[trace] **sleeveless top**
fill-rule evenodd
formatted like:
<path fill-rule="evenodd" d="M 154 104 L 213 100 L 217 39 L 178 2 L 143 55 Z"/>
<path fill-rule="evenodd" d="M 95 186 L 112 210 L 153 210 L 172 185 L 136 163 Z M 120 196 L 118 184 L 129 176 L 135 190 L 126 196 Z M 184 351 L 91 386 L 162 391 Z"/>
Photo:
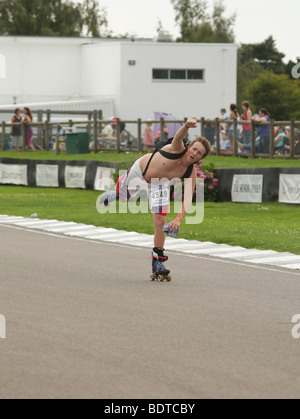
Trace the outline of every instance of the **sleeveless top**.
<path fill-rule="evenodd" d="M 30 132 L 32 130 L 32 126 L 30 125 L 32 121 L 31 119 L 30 122 L 28 122 L 25 126 L 25 128 L 26 132 Z M 26 121 L 26 118 L 24 118 L 24 121 Z"/>
<path fill-rule="evenodd" d="M 244 131 L 251 130 L 251 124 L 243 124 L 242 126 Z M 248 111 L 242 116 L 242 120 L 247 121 L 248 121 L 247 117 L 247 113 Z"/>
<path fill-rule="evenodd" d="M 21 126 L 13 126 L 12 136 L 21 136 L 22 131 Z M 15 117 L 15 121 L 13 122 L 17 123 L 21 123 L 22 119 L 23 118 L 17 118 L 16 114 Z"/>
<path fill-rule="evenodd" d="M 155 151 L 153 153 L 142 175 L 145 177 L 148 170 L 150 166 L 152 160 L 155 154 L 158 152 L 164 157 L 169 160 L 178 160 L 184 156 L 187 152 L 188 150 L 186 146 L 185 149 L 182 153 L 178 153 L 176 154 L 167 152 L 158 147 L 162 146 L 161 145 L 161 143 L 159 143 L 155 146 L 157 147 Z M 183 175 L 182 179 L 189 178 L 193 172 L 194 164 L 191 164 L 187 169 L 184 175 Z M 171 144 L 173 138 L 167 141 L 167 142 L 168 143 L 163 145 Z"/>

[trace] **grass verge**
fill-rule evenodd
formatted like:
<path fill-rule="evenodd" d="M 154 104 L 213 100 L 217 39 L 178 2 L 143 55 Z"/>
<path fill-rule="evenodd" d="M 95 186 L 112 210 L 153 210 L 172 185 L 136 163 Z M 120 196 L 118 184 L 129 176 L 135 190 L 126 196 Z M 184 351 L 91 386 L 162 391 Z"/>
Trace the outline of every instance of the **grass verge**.
<path fill-rule="evenodd" d="M 4 151 L 6 152 L 0 152 L 0 158 L 34 159 L 41 160 L 84 160 L 99 161 L 122 162 L 127 162 L 129 165 L 134 163 L 139 158 L 144 155 L 142 153 L 118 153 L 114 151 L 103 152 L 80 155 L 67 155 L 66 152 L 61 152 L 59 156 L 56 156 L 55 152 L 52 151 L 48 152 L 44 151 L 28 152 Z M 219 156 L 209 156 L 205 161 L 205 163 L 213 163 L 216 169 L 232 168 L 281 167 L 300 167 L 300 160 L 280 159 L 266 159 L 260 158 L 254 159 L 237 157 Z"/>
<path fill-rule="evenodd" d="M 180 237 L 190 240 L 209 241 L 265 250 L 271 249 L 282 252 L 291 252 L 300 255 L 299 241 L 300 225 L 299 221 L 300 207 L 285 205 L 277 203 L 259 204 L 205 203 L 205 217 L 203 223 L 199 225 L 186 225 L 183 221 Z M 100 193 L 93 191 L 62 189 L 45 189 L 5 186 L 0 186 L 0 214 L 14 215 L 27 217 L 36 212 L 40 218 L 62 220 L 95 225 L 142 233 L 153 234 L 153 227 L 151 214 L 110 214 L 100 215 L 96 209 L 96 201 Z M 172 218 L 173 214 L 169 214 L 168 219 Z"/>

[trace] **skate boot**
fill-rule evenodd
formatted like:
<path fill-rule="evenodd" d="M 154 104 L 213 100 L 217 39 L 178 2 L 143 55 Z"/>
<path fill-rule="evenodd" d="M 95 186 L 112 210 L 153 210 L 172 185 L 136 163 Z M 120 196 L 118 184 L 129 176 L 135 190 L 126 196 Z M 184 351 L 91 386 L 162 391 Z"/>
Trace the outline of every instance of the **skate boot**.
<path fill-rule="evenodd" d="M 107 206 L 112 202 L 119 200 L 119 195 L 117 191 L 107 191 L 106 193 L 102 194 L 99 202 L 105 206 Z"/>
<path fill-rule="evenodd" d="M 164 264 L 168 259 L 168 257 L 164 255 L 164 249 L 158 248 L 154 248 L 152 254 L 152 272 L 153 272 L 150 278 L 153 281 L 157 280 L 162 283 L 165 279 L 170 283 L 171 279 L 170 270 L 165 267 Z"/>

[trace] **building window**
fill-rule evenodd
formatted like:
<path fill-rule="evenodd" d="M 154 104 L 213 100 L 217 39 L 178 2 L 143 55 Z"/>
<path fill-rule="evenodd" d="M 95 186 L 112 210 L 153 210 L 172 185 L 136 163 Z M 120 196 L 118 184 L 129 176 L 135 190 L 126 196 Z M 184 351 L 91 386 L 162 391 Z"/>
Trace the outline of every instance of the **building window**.
<path fill-rule="evenodd" d="M 6 60 L 5 56 L 1 55 L 0 56 L 0 78 L 6 78 Z"/>
<path fill-rule="evenodd" d="M 165 69 L 153 69 L 153 79 L 158 80 L 162 80 L 169 79 L 169 70 Z"/>
<path fill-rule="evenodd" d="M 199 81 L 203 81 L 204 79 L 204 70 L 202 69 L 195 69 L 191 70 L 187 69 L 153 69 L 153 80 L 177 80 L 184 81 L 182 80 Z"/>
<path fill-rule="evenodd" d="M 187 72 L 187 76 L 188 80 L 203 80 L 204 70 L 188 70 Z"/>
<path fill-rule="evenodd" d="M 186 70 L 170 70 L 170 79 L 173 80 L 185 80 L 186 78 Z"/>

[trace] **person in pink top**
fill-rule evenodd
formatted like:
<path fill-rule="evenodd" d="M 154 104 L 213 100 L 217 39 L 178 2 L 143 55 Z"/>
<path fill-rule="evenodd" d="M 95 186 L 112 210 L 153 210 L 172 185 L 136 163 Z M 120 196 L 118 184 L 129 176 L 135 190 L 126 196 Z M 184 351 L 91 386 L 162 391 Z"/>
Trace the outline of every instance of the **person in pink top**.
<path fill-rule="evenodd" d="M 242 125 L 243 131 L 243 140 L 244 148 L 248 151 L 252 150 L 251 149 L 251 124 L 244 124 Z M 252 112 L 250 108 L 250 105 L 248 101 L 243 101 L 242 106 L 244 113 L 242 117 L 242 120 L 251 122 L 252 116 Z"/>
<path fill-rule="evenodd" d="M 143 143 L 144 147 L 144 151 L 146 151 L 147 152 L 149 150 L 155 149 L 154 137 L 153 133 L 152 124 L 150 121 L 148 124 L 147 122 L 147 126 L 144 132 Z"/>

